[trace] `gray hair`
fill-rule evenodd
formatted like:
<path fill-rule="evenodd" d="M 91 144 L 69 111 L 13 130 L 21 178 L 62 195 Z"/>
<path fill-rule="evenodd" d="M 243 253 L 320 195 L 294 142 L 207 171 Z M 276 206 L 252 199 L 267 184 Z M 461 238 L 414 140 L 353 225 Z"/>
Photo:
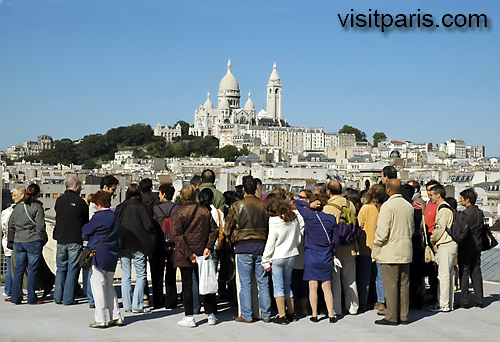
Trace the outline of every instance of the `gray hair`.
<path fill-rule="evenodd" d="M 10 192 L 17 195 L 24 196 L 26 192 L 26 189 L 23 187 L 17 187 L 15 188 Z"/>
<path fill-rule="evenodd" d="M 71 176 L 67 178 L 66 183 L 66 188 L 68 189 L 73 188 L 73 187 L 81 184 L 81 180 L 74 176 Z"/>

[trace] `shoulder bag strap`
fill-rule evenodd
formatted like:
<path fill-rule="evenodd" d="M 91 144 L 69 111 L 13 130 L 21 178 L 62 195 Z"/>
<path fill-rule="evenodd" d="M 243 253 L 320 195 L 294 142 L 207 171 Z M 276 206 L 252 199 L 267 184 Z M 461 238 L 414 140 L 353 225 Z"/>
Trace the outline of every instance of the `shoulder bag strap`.
<path fill-rule="evenodd" d="M 331 243 L 330 237 L 329 237 L 325 227 L 323 223 L 318 214 L 316 214 L 316 215 L 322 226 L 329 242 L 330 245 Z"/>
<path fill-rule="evenodd" d="M 174 209 L 175 205 L 176 204 L 172 205 L 169 213 L 169 218 L 171 218 L 173 209 Z"/>
<path fill-rule="evenodd" d="M 219 209 L 216 209 L 218 215 L 219 221 L 219 229 L 222 229 L 223 228 L 222 223 L 222 221 L 220 211 Z"/>
<path fill-rule="evenodd" d="M 113 223 L 110 230 L 108 232 L 100 242 L 94 250 L 95 253 L 98 249 L 108 237 L 111 233 L 114 228 L 116 221 L 116 214 L 114 214 L 114 218 Z"/>
<path fill-rule="evenodd" d="M 327 203 L 327 205 L 332 206 L 336 208 L 341 211 L 342 211 L 341 207 L 334 203 Z"/>
<path fill-rule="evenodd" d="M 162 213 L 166 218 L 166 215 L 164 211 L 162 210 L 161 205 L 161 204 L 157 206 L 158 208 Z"/>
<path fill-rule="evenodd" d="M 26 215 L 31 222 L 35 225 L 36 225 L 35 221 L 32 219 L 27 210 L 26 205 L 23 201 L 23 204 Z"/>

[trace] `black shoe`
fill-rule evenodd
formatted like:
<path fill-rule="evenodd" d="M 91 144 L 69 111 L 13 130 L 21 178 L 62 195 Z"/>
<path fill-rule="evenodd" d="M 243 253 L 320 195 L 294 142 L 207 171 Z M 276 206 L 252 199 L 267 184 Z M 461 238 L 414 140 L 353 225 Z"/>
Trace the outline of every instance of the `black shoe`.
<path fill-rule="evenodd" d="M 396 322 L 391 322 L 385 319 L 385 318 L 383 319 L 377 320 L 376 319 L 375 324 L 379 325 L 396 326 L 399 324 Z"/>
<path fill-rule="evenodd" d="M 59 305 L 63 304 L 63 302 L 61 301 L 55 301 L 55 303 Z"/>
<path fill-rule="evenodd" d="M 314 323 L 320 322 L 319 321 L 317 316 L 312 316 L 311 318 L 310 316 L 310 321 Z"/>
<path fill-rule="evenodd" d="M 329 317 L 329 322 L 332 323 L 336 323 L 338 320 L 337 316 L 332 316 L 334 317 Z"/>
<path fill-rule="evenodd" d="M 77 305 L 78 303 L 78 301 L 74 300 L 73 302 L 66 304 L 62 303 L 67 306 L 68 305 Z"/>
<path fill-rule="evenodd" d="M 289 322 L 287 318 L 285 317 L 287 316 L 279 317 L 279 316 L 273 319 L 273 323 L 279 324 L 282 325 L 287 325 Z"/>
<path fill-rule="evenodd" d="M 285 316 L 289 322 L 295 322 L 297 321 L 297 317 L 296 317 L 295 313 L 287 313 Z"/>
<path fill-rule="evenodd" d="M 408 321 L 399 321 L 399 324 L 404 325 L 408 325 Z"/>
<path fill-rule="evenodd" d="M 475 307 L 480 308 L 484 308 L 484 305 L 482 304 L 476 304 Z"/>

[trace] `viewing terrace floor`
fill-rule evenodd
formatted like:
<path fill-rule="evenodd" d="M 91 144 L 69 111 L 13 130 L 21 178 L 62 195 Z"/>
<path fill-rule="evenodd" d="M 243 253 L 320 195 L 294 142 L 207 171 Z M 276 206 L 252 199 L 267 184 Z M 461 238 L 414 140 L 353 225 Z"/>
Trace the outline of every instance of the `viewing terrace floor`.
<path fill-rule="evenodd" d="M 410 311 L 409 324 L 405 326 L 376 326 L 373 321 L 380 318 L 374 310 L 355 316 L 345 316 L 334 324 L 329 324 L 327 320 L 322 320 L 318 323 L 311 323 L 307 317 L 283 327 L 272 323 L 255 322 L 250 324 L 235 322 L 236 309 L 223 304 L 219 306 L 218 325 L 208 326 L 205 315 L 195 315 L 199 327 L 193 328 L 178 327 L 175 323 L 183 317 L 183 307 L 172 310 L 158 310 L 145 314 L 125 314 L 125 326 L 102 329 L 92 329 L 87 326 L 94 319 L 94 310 L 89 309 L 86 302 L 71 306 L 55 305 L 51 299 L 40 305 L 16 305 L 0 300 L 0 341 L 5 342 L 18 341 L 22 342 L 65 341 L 214 341 L 342 341 L 350 342 L 395 341 L 427 341 L 438 342 L 451 341 L 500 342 L 500 320 L 499 283 L 485 282 L 485 308 L 458 309 L 450 313 L 431 313 L 426 310 Z"/>

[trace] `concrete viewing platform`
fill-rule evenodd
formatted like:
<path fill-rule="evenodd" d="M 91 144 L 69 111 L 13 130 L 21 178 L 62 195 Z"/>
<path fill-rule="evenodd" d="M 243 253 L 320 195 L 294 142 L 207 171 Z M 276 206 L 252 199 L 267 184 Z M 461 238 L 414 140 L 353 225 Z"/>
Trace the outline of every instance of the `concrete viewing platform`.
<path fill-rule="evenodd" d="M 500 342 L 500 304 L 499 300 L 500 284 L 496 282 L 484 282 L 485 308 L 458 309 L 448 313 L 433 313 L 426 310 L 410 310 L 409 324 L 405 326 L 377 326 L 373 322 L 381 317 L 373 310 L 354 316 L 345 316 L 336 323 L 331 325 L 326 318 L 318 323 L 311 323 L 308 316 L 286 326 L 263 322 L 245 323 L 235 323 L 236 309 L 223 304 L 219 304 L 218 325 L 208 326 L 205 314 L 194 316 L 199 325 L 195 328 L 178 327 L 176 322 L 184 316 L 182 306 L 170 311 L 163 309 L 141 314 L 124 313 L 125 326 L 102 329 L 92 329 L 87 327 L 94 317 L 94 310 L 89 308 L 86 301 L 70 306 L 57 305 L 50 299 L 43 304 L 37 305 L 14 305 L 8 302 L 0 300 L 0 342 L 85 341 L 134 341 L 280 341 L 344 341 L 348 342 L 397 341 L 437 341 Z M 455 293 L 456 303 L 460 293 Z"/>

